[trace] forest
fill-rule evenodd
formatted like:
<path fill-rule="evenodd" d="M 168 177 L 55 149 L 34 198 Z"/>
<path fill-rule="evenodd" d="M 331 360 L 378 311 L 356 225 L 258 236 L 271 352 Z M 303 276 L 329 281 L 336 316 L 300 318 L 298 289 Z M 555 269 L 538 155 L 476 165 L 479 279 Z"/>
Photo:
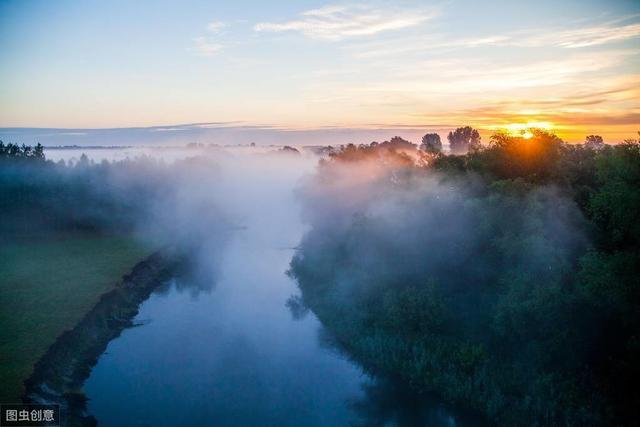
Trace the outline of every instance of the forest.
<path fill-rule="evenodd" d="M 298 280 L 302 303 L 314 312 L 347 353 L 373 373 L 404 380 L 417 392 L 436 393 L 450 402 L 482 413 L 489 422 L 505 425 L 631 425 L 640 418 L 639 368 L 640 348 L 640 225 L 636 219 L 640 208 L 640 140 L 632 139 L 610 146 L 592 134 L 583 145 L 570 145 L 551 133 L 536 129 L 526 136 L 497 132 L 486 145 L 480 144 L 480 135 L 471 128 L 460 128 L 448 135 L 452 154 L 443 154 L 439 135 L 426 134 L 419 149 L 398 137 L 380 144 L 344 146 L 332 153 L 304 183 L 300 194 L 310 228 L 292 260 L 289 274 Z"/>

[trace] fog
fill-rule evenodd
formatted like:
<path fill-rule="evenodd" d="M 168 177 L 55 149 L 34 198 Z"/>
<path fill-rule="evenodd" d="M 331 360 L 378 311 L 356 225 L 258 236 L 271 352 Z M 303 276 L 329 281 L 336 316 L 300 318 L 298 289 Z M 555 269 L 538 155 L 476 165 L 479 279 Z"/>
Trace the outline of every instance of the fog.
<path fill-rule="evenodd" d="M 452 401 L 481 409 L 492 417 L 516 425 L 532 408 L 517 395 L 504 392 L 514 385 L 543 404 L 555 385 L 544 384 L 545 375 L 571 375 L 564 367 L 589 356 L 589 328 L 574 329 L 589 322 L 587 310 L 580 306 L 580 290 L 573 285 L 577 260 L 592 247 L 588 223 L 575 202 L 558 187 L 551 185 L 532 186 L 521 180 L 488 182 L 482 176 L 411 166 L 406 156 L 366 148 L 361 156 L 337 156 L 320 164 L 316 174 L 308 176 L 297 192 L 309 228 L 292 260 L 290 274 L 298 281 L 301 293 L 290 304 L 305 306 L 314 312 L 352 356 L 373 373 L 389 372 L 446 396 Z"/>
<path fill-rule="evenodd" d="M 61 207 L 61 217 L 76 209 L 82 212 L 79 218 L 103 231 L 129 233 L 150 247 L 171 250 L 188 260 L 184 268 L 143 303 L 134 322 L 143 326 L 123 331 L 122 336 L 111 342 L 84 386 L 89 398 L 88 413 L 97 417 L 101 425 L 122 425 L 122 419 L 144 419 L 161 424 L 186 418 L 193 425 L 213 420 L 218 425 L 257 424 L 272 425 L 327 425 L 385 423 L 399 425 L 464 423 L 465 417 L 433 397 L 407 400 L 408 388 L 365 374 L 356 359 L 351 358 L 312 313 L 296 317 L 286 302 L 299 293 L 296 282 L 286 274 L 296 247 L 319 218 L 348 218 L 373 202 L 372 184 L 388 174 L 387 166 L 343 171 L 330 186 L 318 185 L 321 158 L 311 153 L 245 147 L 220 149 L 207 148 L 160 150 L 52 150 L 66 163 L 42 174 L 61 174 L 73 193 L 85 195 L 82 203 Z M 311 199 L 324 200 L 314 207 L 308 204 Z"/>
<path fill-rule="evenodd" d="M 45 232 L 58 229 L 108 230 L 133 234 L 143 242 L 154 247 L 172 246 L 185 250 L 194 250 L 193 257 L 199 252 L 215 251 L 230 234 L 245 227 L 249 217 L 258 217 L 257 227 L 268 231 L 274 218 L 290 209 L 280 199 L 265 196 L 264 187 L 288 184 L 318 161 L 311 152 L 284 152 L 277 148 L 198 148 L 161 149 L 144 148 L 126 149 L 92 149 L 88 150 L 66 149 L 46 150 L 47 164 L 8 164 L 0 173 L 6 188 L 2 203 L 7 212 L 21 212 L 20 223 L 30 216 L 29 229 Z M 12 232 L 11 225 L 5 222 L 2 228 Z"/>
<path fill-rule="evenodd" d="M 144 421 L 160 425 L 188 424 L 308 426 L 384 423 L 411 425 L 417 420 L 429 420 L 430 425 L 448 425 L 459 417 L 437 399 L 407 402 L 402 398 L 408 391 L 365 375 L 357 362 L 322 338 L 331 335 L 313 315 L 295 318 L 285 304 L 288 298 L 298 292 L 296 283 L 285 274 L 295 248 L 308 228 L 302 221 L 303 215 L 297 190 L 304 191 L 304 184 L 315 172 L 319 157 L 301 154 L 228 151 L 184 160 L 178 159 L 166 166 L 162 197 L 154 198 L 149 207 L 155 214 L 146 217 L 146 224 L 137 224 L 138 233 L 188 248 L 192 263 L 187 277 L 179 276 L 164 285 L 142 305 L 135 321 L 145 326 L 128 330 L 111 343 L 93 371 L 85 386 L 90 402 L 87 410 L 106 426 L 121 425 L 123 419 Z M 127 173 L 123 176 L 113 176 L 114 188 L 122 188 L 139 179 Z M 143 175 L 156 179 L 153 167 Z M 402 418 L 413 422 L 402 424 Z"/>
<path fill-rule="evenodd" d="M 54 163 L 3 169 L 1 177 L 8 182 L 24 180 L 30 185 L 15 187 L 2 201 L 33 220 L 29 228 L 129 234 L 154 250 L 171 251 L 186 261 L 183 269 L 144 302 L 134 322 L 144 325 L 127 331 L 111 343 L 88 379 L 89 410 L 105 425 L 119 425 L 125 414 L 176 421 L 191 402 L 198 407 L 189 422 L 200 423 L 213 419 L 221 425 L 265 421 L 274 425 L 296 425 L 303 418 L 307 425 L 342 424 L 346 418 L 361 424 L 424 425 L 466 424 L 467 414 L 407 388 L 414 378 L 434 377 L 436 384 L 459 384 L 473 376 L 441 363 L 435 356 L 477 357 L 453 341 L 480 344 L 531 368 L 514 374 L 513 383 L 530 384 L 555 353 L 547 351 L 546 332 L 573 312 L 571 296 L 565 298 L 561 288 L 577 257 L 590 247 L 586 222 L 578 206 L 558 188 L 551 185 L 529 186 L 521 181 L 488 184 L 480 175 L 444 173 L 424 166 L 424 155 L 374 149 L 365 156 L 319 156 L 305 150 L 194 147 L 190 149 L 52 150 Z M 379 367 L 379 358 L 392 354 L 383 364 L 403 363 L 402 382 Z M 495 381 L 488 373 L 500 363 L 477 356 L 484 381 Z M 527 306 L 562 307 L 553 317 Z M 581 336 L 562 344 L 580 354 Z M 463 397 L 445 389 L 450 401 L 462 401 Z M 306 392 L 313 396 L 312 401 L 299 397 Z M 475 425 L 482 418 L 470 415 Z M 34 192 L 35 197 L 15 197 Z"/>
<path fill-rule="evenodd" d="M 244 228 L 249 217 L 260 219 L 254 225 L 263 233 L 269 233 L 275 221 L 291 209 L 281 200 L 266 196 L 265 186 L 291 185 L 301 203 L 303 220 L 313 229 L 304 242 L 312 245 L 316 236 L 326 239 L 347 233 L 355 225 L 367 229 L 355 240 L 346 242 L 346 257 L 355 263 L 355 270 L 376 271 L 371 274 L 379 278 L 426 274 L 443 278 L 456 270 L 456 281 L 464 282 L 485 274 L 483 269 L 497 265 L 484 259 L 488 242 L 496 226 L 516 234 L 525 234 L 538 226 L 548 241 L 529 241 L 517 252 L 516 259 L 505 260 L 498 268 L 517 267 L 526 271 L 540 270 L 541 274 L 554 274 L 534 263 L 550 256 L 562 257 L 585 246 L 584 218 L 573 202 L 553 187 L 538 188 L 522 197 L 485 198 L 486 191 L 479 179 L 469 175 L 462 178 L 446 177 L 433 171 L 413 170 L 388 158 L 377 158 L 351 162 L 318 162 L 321 158 L 307 151 L 297 154 L 284 153 L 275 148 L 201 148 L 191 149 L 154 149 L 144 148 L 100 150 L 47 150 L 48 158 L 73 164 L 72 180 L 84 182 L 83 192 L 125 207 L 126 222 L 131 224 L 139 237 L 154 245 L 168 244 L 213 252 L 229 233 Z M 103 212 L 92 211 L 85 214 L 109 222 Z M 342 271 L 345 277 L 354 277 L 355 271 Z M 87 165 L 82 167 L 81 156 L 86 156 Z M 122 209 L 116 209 L 118 215 L 123 215 Z M 103 168 L 99 174 L 92 170 Z"/>
<path fill-rule="evenodd" d="M 287 192 L 306 171 L 310 171 L 317 158 L 311 154 L 291 154 L 274 149 L 245 148 L 241 149 L 197 150 L 166 150 L 149 152 L 142 150 L 143 156 L 134 151 L 130 154 L 134 160 L 116 162 L 107 176 L 108 197 L 117 200 L 121 197 L 139 198 L 131 219 L 135 235 L 145 243 L 155 247 L 169 247 L 187 253 L 191 274 L 206 277 L 214 272 L 228 240 L 235 234 L 245 232 L 248 226 L 253 237 L 271 242 L 282 241 L 283 248 L 295 246 L 285 223 L 294 221 L 296 210 L 292 206 Z"/>
<path fill-rule="evenodd" d="M 340 274 L 357 282 L 354 276 L 359 271 L 381 279 L 428 275 L 450 284 L 470 285 L 486 275 L 485 269 L 517 269 L 522 272 L 538 272 L 546 276 L 558 273 L 536 263 L 556 258 L 564 258 L 583 250 L 587 244 L 584 216 L 574 202 L 555 187 L 547 186 L 528 191 L 525 187 L 497 195 L 489 195 L 480 178 L 469 175 L 457 177 L 444 175 L 432 170 L 411 169 L 393 162 L 370 159 L 352 162 L 329 162 L 320 167 L 318 174 L 309 177 L 298 190 L 303 206 L 305 218 L 314 231 L 307 235 L 304 244 L 312 246 L 333 238 L 343 241 L 342 252 L 347 268 L 340 268 Z M 490 245 L 516 243 L 518 242 L 491 242 L 498 230 L 508 230 L 514 237 L 536 233 L 513 253 L 513 259 L 488 260 Z"/>

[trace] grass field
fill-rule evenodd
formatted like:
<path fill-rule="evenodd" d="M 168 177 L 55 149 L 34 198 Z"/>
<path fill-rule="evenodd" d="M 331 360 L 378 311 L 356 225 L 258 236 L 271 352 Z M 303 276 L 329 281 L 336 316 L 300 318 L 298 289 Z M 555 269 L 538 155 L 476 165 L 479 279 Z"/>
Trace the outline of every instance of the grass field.
<path fill-rule="evenodd" d="M 39 239 L 27 242 L 0 243 L 0 403 L 18 402 L 23 390 L 22 383 L 30 374 L 34 364 L 62 332 L 73 327 L 79 320 L 98 300 L 100 295 L 111 289 L 136 264 L 150 254 L 150 250 L 137 243 L 131 238 L 119 236 L 111 237 L 84 234 L 80 235 L 66 235 Z"/>

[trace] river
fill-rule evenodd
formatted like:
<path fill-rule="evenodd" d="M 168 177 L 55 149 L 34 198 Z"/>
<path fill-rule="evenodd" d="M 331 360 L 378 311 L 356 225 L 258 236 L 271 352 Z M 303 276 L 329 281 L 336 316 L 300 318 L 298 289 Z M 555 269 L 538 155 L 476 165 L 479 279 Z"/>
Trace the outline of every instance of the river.
<path fill-rule="evenodd" d="M 275 164 L 264 164 L 260 170 L 234 170 L 233 179 L 227 180 L 225 205 L 243 224 L 221 246 L 220 250 L 201 257 L 202 269 L 196 278 L 176 278 L 163 285 L 142 305 L 135 320 L 140 326 L 128 329 L 110 343 L 85 384 L 89 413 L 96 417 L 100 426 L 269 426 L 424 425 L 437 426 L 468 425 L 463 416 L 436 400 L 416 396 L 401 385 L 370 377 L 332 345 L 330 337 L 314 315 L 294 316 L 286 304 L 287 298 L 298 293 L 295 281 L 286 275 L 290 259 L 305 230 L 294 190 L 301 177 L 313 170 L 313 162 L 306 160 L 298 167 L 284 168 Z"/>

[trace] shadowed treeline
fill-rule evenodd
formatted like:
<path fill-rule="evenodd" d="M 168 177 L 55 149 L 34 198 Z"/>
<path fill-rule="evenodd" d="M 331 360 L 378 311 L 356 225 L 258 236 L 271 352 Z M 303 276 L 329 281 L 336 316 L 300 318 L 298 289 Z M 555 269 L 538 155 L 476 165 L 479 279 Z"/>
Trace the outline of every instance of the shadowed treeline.
<path fill-rule="evenodd" d="M 202 244 L 202 236 L 231 228 L 231 224 L 222 212 L 217 192 L 213 190 L 220 175 L 218 160 L 210 157 L 195 157 L 169 162 L 148 157 L 140 157 L 134 160 L 104 161 L 96 163 L 83 154 L 76 162 L 60 161 L 56 163 L 45 159 L 40 145 L 34 148 L 3 143 L 0 158 L 0 210 L 3 218 L 0 229 L 4 238 L 28 238 L 54 233 L 74 232 L 132 234 L 156 245 L 169 243 L 187 246 Z M 198 212 L 198 220 L 194 221 L 195 212 Z"/>

